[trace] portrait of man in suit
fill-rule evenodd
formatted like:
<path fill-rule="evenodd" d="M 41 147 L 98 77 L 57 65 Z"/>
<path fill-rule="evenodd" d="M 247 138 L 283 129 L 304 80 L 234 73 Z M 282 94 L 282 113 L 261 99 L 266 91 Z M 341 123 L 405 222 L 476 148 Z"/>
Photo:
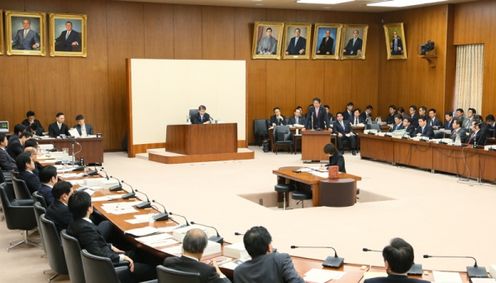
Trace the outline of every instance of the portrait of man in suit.
<path fill-rule="evenodd" d="M 342 57 L 345 59 L 365 59 L 365 54 L 367 34 L 368 26 L 366 25 L 349 25 L 344 28 L 344 34 L 341 51 Z"/>
<path fill-rule="evenodd" d="M 387 60 L 394 59 L 407 59 L 406 48 L 405 36 L 404 32 L 403 23 L 391 23 L 389 24 L 385 24 L 384 27 L 385 36 L 387 52 Z"/>
<path fill-rule="evenodd" d="M 39 50 L 40 46 L 40 36 L 38 31 L 32 28 L 31 21 L 37 19 L 32 19 L 27 17 L 22 19 L 22 28 L 18 29 L 15 33 L 12 43 L 12 48 L 19 50 Z"/>
<path fill-rule="evenodd" d="M 66 21 L 65 26 L 65 30 L 61 32 L 59 36 L 57 38 L 55 44 L 55 50 L 58 51 L 70 51 L 68 52 L 76 51 L 80 51 L 81 49 L 81 36 L 79 31 L 73 29 L 73 23 L 70 21 Z"/>
<path fill-rule="evenodd" d="M 50 14 L 50 56 L 69 56 L 86 57 L 86 15 L 53 14 Z"/>
<path fill-rule="evenodd" d="M 305 54 L 306 50 L 306 38 L 302 37 L 301 34 L 301 29 L 297 27 L 294 31 L 294 36 L 291 38 L 289 43 L 286 49 L 286 55 L 301 55 Z"/>
<path fill-rule="evenodd" d="M 252 59 L 280 59 L 281 43 L 282 34 L 284 23 L 268 22 L 256 22 L 254 32 L 253 46 Z"/>
<path fill-rule="evenodd" d="M 314 59 L 339 59 L 339 46 L 341 34 L 342 25 L 338 24 L 315 24 L 314 33 L 314 37 L 312 57 Z"/>
<path fill-rule="evenodd" d="M 286 24 L 285 28 L 284 39 L 284 46 L 283 59 L 309 59 L 309 52 L 311 37 L 310 30 L 311 32 L 311 24 Z"/>
<path fill-rule="evenodd" d="M 44 38 L 45 18 L 45 13 L 24 12 L 6 11 L 6 37 L 8 41 L 7 44 L 7 55 L 45 55 L 45 42 Z"/>

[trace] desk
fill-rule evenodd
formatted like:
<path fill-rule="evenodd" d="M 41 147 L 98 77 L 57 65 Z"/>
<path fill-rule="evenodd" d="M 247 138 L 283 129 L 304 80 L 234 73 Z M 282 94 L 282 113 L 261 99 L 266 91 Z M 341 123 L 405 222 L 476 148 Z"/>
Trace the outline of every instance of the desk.
<path fill-rule="evenodd" d="M 91 163 L 96 163 L 103 164 L 104 158 L 103 139 L 102 137 L 96 138 L 78 138 L 74 139 L 81 145 L 81 151 L 76 154 L 76 160 L 83 158 L 86 164 Z M 38 140 L 38 144 L 53 144 L 55 149 L 62 151 L 64 147 L 69 149 L 69 154 L 71 154 L 72 149 L 72 145 L 71 140 L 67 139 L 62 139 L 51 138 L 47 139 L 42 139 Z M 79 147 L 76 143 L 75 147 L 75 151 L 78 152 Z"/>
<path fill-rule="evenodd" d="M 325 145 L 331 143 L 334 138 L 334 142 L 336 142 L 335 134 L 334 136 L 331 132 L 326 130 L 320 131 L 306 130 L 302 132 L 302 160 L 317 161 L 325 160 L 328 161 L 329 157 L 323 150 Z"/>

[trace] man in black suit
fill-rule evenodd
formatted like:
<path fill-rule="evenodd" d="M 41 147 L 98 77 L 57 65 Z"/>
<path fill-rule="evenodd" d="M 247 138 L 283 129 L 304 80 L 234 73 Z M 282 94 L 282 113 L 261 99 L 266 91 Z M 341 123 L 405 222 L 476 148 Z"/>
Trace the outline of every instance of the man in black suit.
<path fill-rule="evenodd" d="M 397 107 L 394 105 L 390 105 L 389 108 L 389 113 L 386 120 L 387 125 L 391 125 L 395 124 L 395 117 L 397 113 Z"/>
<path fill-rule="evenodd" d="M 418 119 L 419 125 L 419 126 L 416 130 L 415 135 L 417 136 L 426 137 L 430 139 L 434 138 L 434 132 L 432 128 L 432 127 L 427 124 L 427 119 L 423 116 Z"/>
<path fill-rule="evenodd" d="M 317 55 L 334 55 L 334 40 L 331 36 L 331 32 L 330 30 L 326 30 L 325 33 L 325 35 L 321 42 L 317 51 Z"/>
<path fill-rule="evenodd" d="M 411 137 L 412 137 L 415 135 L 416 129 L 412 123 L 412 119 L 407 117 L 403 119 L 403 129 L 405 129 L 405 133 L 404 136 Z"/>
<path fill-rule="evenodd" d="M 364 283 L 429 283 L 429 281 L 419 279 L 409 278 L 407 274 L 408 271 L 414 263 L 414 250 L 412 246 L 404 240 L 400 238 L 391 239 L 390 245 L 386 246 L 382 252 L 386 269 L 388 276 L 386 277 L 378 277 L 365 280 Z"/>
<path fill-rule="evenodd" d="M 444 129 L 447 130 L 451 130 L 453 129 L 452 124 L 454 119 L 453 118 L 453 113 L 451 112 L 446 112 L 445 115 Z M 462 122 L 460 121 L 459 121 L 460 123 Z"/>
<path fill-rule="evenodd" d="M 78 114 L 76 117 L 76 121 L 77 123 L 75 126 L 75 127 L 78 132 L 80 136 L 85 137 L 89 135 L 93 135 L 93 127 L 90 125 L 85 123 L 85 118 L 82 114 Z"/>
<path fill-rule="evenodd" d="M 69 199 L 68 205 L 69 209 L 73 216 L 74 221 L 70 223 L 67 229 L 67 233 L 78 239 L 82 249 L 86 249 L 90 253 L 99 256 L 109 258 L 115 266 L 127 262 L 129 266 L 129 272 L 125 273 L 119 273 L 119 278 L 122 283 L 133 282 L 138 282 L 156 279 L 156 274 L 154 267 L 144 264 L 136 262 L 125 252 L 108 243 L 100 232 L 95 224 L 90 220 L 90 216 L 93 212 L 93 208 L 90 195 L 83 191 L 72 193 L 72 195 Z"/>
<path fill-rule="evenodd" d="M 467 142 L 467 138 L 468 138 L 467 132 L 462 126 L 462 124 L 458 118 L 454 118 L 452 124 L 452 129 L 451 138 L 453 141 L 454 142 L 459 138 L 462 144 Z"/>
<path fill-rule="evenodd" d="M 402 40 L 399 36 L 395 30 L 393 33 L 393 38 L 391 42 L 391 55 L 402 55 L 403 53 L 403 47 Z"/>
<path fill-rule="evenodd" d="M 359 108 L 355 108 L 353 111 L 353 117 L 349 120 L 348 120 L 353 126 L 357 126 L 361 124 L 365 124 L 366 123 L 366 119 L 363 116 L 360 109 Z"/>
<path fill-rule="evenodd" d="M 339 153 L 335 146 L 331 144 L 326 144 L 324 148 L 324 153 L 328 154 L 329 156 L 329 163 L 326 165 L 327 167 L 332 166 L 338 166 L 339 168 L 339 172 L 346 173 L 345 162 L 343 155 Z"/>
<path fill-rule="evenodd" d="M 294 32 L 295 36 L 291 38 L 289 43 L 285 52 L 287 56 L 288 55 L 304 55 L 306 51 L 306 38 L 300 36 L 301 32 L 300 28 L 296 28 Z"/>
<path fill-rule="evenodd" d="M 191 123 L 194 124 L 209 124 L 211 123 L 210 119 L 211 119 L 209 114 L 207 113 L 206 112 L 206 106 L 202 105 L 201 104 L 198 108 L 198 112 L 194 115 L 191 118 Z"/>
<path fill-rule="evenodd" d="M 69 136 L 69 130 L 68 126 L 64 123 L 65 121 L 65 117 L 64 113 L 60 112 L 59 111 L 56 115 L 56 120 L 54 123 L 50 124 L 48 128 L 49 136 L 52 137 L 56 138 L 62 135 Z"/>
<path fill-rule="evenodd" d="M 476 146 L 484 146 L 486 143 L 486 133 L 481 129 L 482 125 L 482 121 L 475 119 L 477 120 L 472 121 L 472 125 L 471 128 L 472 133 L 468 141 L 468 144 Z"/>
<path fill-rule="evenodd" d="M 314 98 L 313 100 L 313 104 L 310 108 L 306 118 L 306 129 L 321 130 L 325 129 L 326 127 L 327 112 L 326 111 L 322 106 L 321 108 L 321 102 L 320 98 Z"/>
<path fill-rule="evenodd" d="M 353 56 L 357 56 L 362 50 L 362 46 L 363 42 L 361 38 L 359 38 L 359 31 L 354 29 L 353 34 L 353 38 L 349 39 L 349 40 L 343 51 L 344 55 Z"/>
<path fill-rule="evenodd" d="M 17 124 L 14 129 L 14 133 L 9 139 L 8 144 L 6 149 L 10 156 L 15 159 L 16 157 L 24 151 L 24 145 L 26 141 L 32 137 L 32 133 L 30 131 L 26 131 L 24 126 L 20 124 Z"/>
<path fill-rule="evenodd" d="M 41 123 L 35 116 L 35 112 L 31 111 L 27 111 L 26 115 L 26 119 L 23 120 L 21 124 L 38 136 L 42 136 L 44 131 L 44 129 L 41 124 Z"/>
<path fill-rule="evenodd" d="M 77 51 L 81 51 L 81 34 L 73 29 L 73 25 L 71 21 L 67 21 L 65 25 L 66 28 L 57 38 L 55 42 L 55 50 L 58 51 L 64 51 L 68 52 Z"/>
<path fill-rule="evenodd" d="M 23 152 L 16 158 L 16 162 L 19 173 L 20 179 L 24 180 L 30 192 L 32 193 L 36 191 L 39 191 L 41 187 L 41 183 L 39 178 L 33 171 L 36 169 L 35 164 L 31 157 L 31 152 Z"/>
<path fill-rule="evenodd" d="M 244 245 L 251 259 L 238 266 L 234 271 L 234 282 L 239 283 L 269 282 L 272 283 L 304 283 L 304 281 L 298 274 L 295 269 L 290 256 L 285 253 L 278 253 L 274 251 L 271 244 L 272 240 L 270 233 L 263 227 L 259 226 L 252 228 L 246 232 L 243 239 Z"/>
<path fill-rule="evenodd" d="M 485 120 L 487 132 L 486 131 L 487 137 L 489 137 L 496 138 L 496 125 L 495 118 L 493 114 L 490 114 L 486 116 Z"/>
<path fill-rule="evenodd" d="M 368 105 L 365 110 L 360 114 L 361 120 L 362 118 L 363 123 L 367 123 L 371 122 L 373 118 L 372 119 L 372 115 L 373 107 L 370 105 Z"/>
<path fill-rule="evenodd" d="M 296 108 L 294 112 L 294 116 L 290 117 L 288 120 L 288 124 L 291 125 L 303 125 L 303 127 L 306 123 L 306 121 L 304 117 L 302 117 L 301 109 L 297 108 Z"/>
<path fill-rule="evenodd" d="M 346 106 L 346 108 L 344 112 L 343 113 L 344 120 L 351 121 L 352 117 L 353 119 L 353 114 L 354 106 L 353 102 L 349 102 Z"/>
<path fill-rule="evenodd" d="M 432 108 L 430 110 L 429 108 L 428 114 L 429 118 L 428 119 L 428 125 L 432 127 L 435 130 L 437 130 L 441 128 L 442 127 L 442 123 L 441 122 L 437 117 L 437 113 L 436 109 Z"/>
<path fill-rule="evenodd" d="M 417 106 L 415 105 L 411 105 L 409 108 L 409 118 L 411 119 L 411 123 L 416 129 L 418 126 L 418 120 L 419 116 L 417 112 Z"/>
<path fill-rule="evenodd" d="M 349 121 L 345 121 L 341 112 L 336 113 L 336 120 L 334 123 L 333 130 L 337 135 L 337 143 L 339 151 L 342 153 L 344 152 L 344 143 L 347 142 L 349 143 L 353 155 L 356 155 L 357 149 L 357 137 L 352 131 L 351 123 Z"/>
<path fill-rule="evenodd" d="M 63 181 L 56 183 L 51 191 L 54 201 L 48 206 L 46 214 L 46 218 L 54 222 L 59 232 L 68 228 L 69 224 L 73 222 L 73 217 L 68 207 L 68 203 L 69 199 L 73 192 L 71 183 Z"/>
<path fill-rule="evenodd" d="M 326 128 L 331 128 L 334 120 L 334 117 L 331 111 L 330 110 L 330 106 L 326 104 L 326 105 L 323 106 L 326 112 Z"/>
<path fill-rule="evenodd" d="M 0 169 L 3 171 L 7 171 L 16 170 L 17 166 L 15 161 L 10 155 L 7 151 L 8 141 L 7 137 L 5 133 L 0 133 Z"/>
<path fill-rule="evenodd" d="M 404 129 L 403 122 L 403 116 L 400 114 L 396 114 L 394 118 L 394 124 L 390 131 L 391 132 L 402 130 Z"/>
<path fill-rule="evenodd" d="M 212 261 L 213 266 L 204 263 L 200 261 L 202 257 L 204 249 L 206 248 L 208 241 L 207 236 L 203 230 L 199 229 L 191 229 L 186 234 L 183 240 L 182 246 L 183 248 L 183 253 L 181 257 L 169 257 L 164 260 L 163 265 L 166 267 L 180 271 L 198 273 L 200 274 L 200 283 L 226 283 L 231 282 L 220 270 L 215 261 Z"/>
<path fill-rule="evenodd" d="M 47 206 L 49 206 L 54 202 L 54 198 L 52 192 L 52 190 L 54 186 L 58 181 L 57 170 L 54 166 L 49 165 L 49 166 L 44 167 L 39 174 L 39 178 L 41 183 L 42 183 L 40 188 L 38 190 L 39 194 L 44 197 Z"/>
<path fill-rule="evenodd" d="M 272 127 L 284 125 L 286 125 L 286 121 L 285 117 L 281 114 L 281 111 L 279 107 L 274 107 L 273 110 L 273 114 L 270 118 L 270 120 L 269 125 Z"/>

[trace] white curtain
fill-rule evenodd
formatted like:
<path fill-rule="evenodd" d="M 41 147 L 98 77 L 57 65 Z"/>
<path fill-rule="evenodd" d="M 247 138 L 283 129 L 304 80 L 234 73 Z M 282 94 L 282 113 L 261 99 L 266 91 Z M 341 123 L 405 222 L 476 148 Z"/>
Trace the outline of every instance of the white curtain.
<path fill-rule="evenodd" d="M 461 108 L 466 110 L 470 107 L 475 108 L 479 113 L 482 109 L 483 80 L 484 54 L 483 56 L 484 46 L 481 44 L 475 44 L 471 45 L 461 45 L 457 46 L 456 68 L 455 95 L 454 104 L 455 108 Z"/>

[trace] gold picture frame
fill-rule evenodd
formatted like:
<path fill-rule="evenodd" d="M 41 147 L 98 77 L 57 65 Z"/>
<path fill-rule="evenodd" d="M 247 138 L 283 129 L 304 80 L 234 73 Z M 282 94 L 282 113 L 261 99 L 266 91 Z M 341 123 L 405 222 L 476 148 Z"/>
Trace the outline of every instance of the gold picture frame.
<path fill-rule="evenodd" d="M 368 25 L 360 24 L 352 24 L 350 25 L 344 25 L 342 33 L 342 38 L 341 42 L 340 55 L 341 59 L 353 59 L 366 60 L 366 47 L 367 41 Z M 357 32 L 357 37 L 355 41 L 355 32 Z"/>
<path fill-rule="evenodd" d="M 45 56 L 46 52 L 46 41 L 45 37 L 46 23 L 46 14 L 42 12 L 29 12 L 7 11 L 5 12 L 6 26 L 6 43 L 7 47 L 6 51 L 7 55 L 22 55 L 41 56 Z"/>
<path fill-rule="evenodd" d="M 403 60 L 407 59 L 407 47 L 404 29 L 404 25 L 401 21 L 401 23 L 389 23 L 383 25 L 384 29 L 387 54 L 387 60 L 393 60 L 398 59 Z"/>
<path fill-rule="evenodd" d="M 0 55 L 3 55 L 4 53 L 4 37 L 3 32 L 4 28 L 3 19 L 3 10 L 0 9 Z"/>
<path fill-rule="evenodd" d="M 67 14 L 49 13 L 49 34 L 50 56 L 52 57 L 56 56 L 77 57 L 87 57 L 87 16 L 80 14 Z"/>
<path fill-rule="evenodd" d="M 284 37 L 283 44 L 284 48 L 282 54 L 283 59 L 310 59 L 310 52 L 312 32 L 312 24 L 308 23 L 285 23 L 284 28 Z"/>
<path fill-rule="evenodd" d="M 284 22 L 255 22 L 254 27 L 252 50 L 252 59 L 274 59 L 279 60 L 281 57 L 281 48 L 283 41 Z"/>
<path fill-rule="evenodd" d="M 339 52 L 341 37 L 342 28 L 342 24 L 322 23 L 316 23 L 314 26 L 313 44 L 312 51 L 312 59 L 333 59 L 335 60 L 339 59 Z"/>

